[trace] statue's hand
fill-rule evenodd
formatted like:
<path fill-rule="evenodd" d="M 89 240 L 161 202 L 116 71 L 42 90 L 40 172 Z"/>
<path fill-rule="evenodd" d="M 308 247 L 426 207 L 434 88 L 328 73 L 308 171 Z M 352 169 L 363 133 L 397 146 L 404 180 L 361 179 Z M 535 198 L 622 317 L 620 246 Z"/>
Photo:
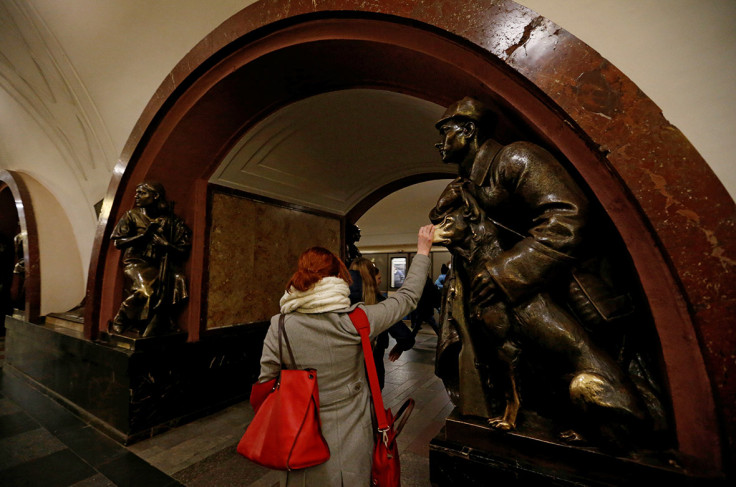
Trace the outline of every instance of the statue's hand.
<path fill-rule="evenodd" d="M 487 268 L 484 268 L 471 279 L 471 304 L 479 308 L 482 308 L 489 304 L 496 297 L 497 287 Z"/>
<path fill-rule="evenodd" d="M 169 246 L 170 245 L 168 241 L 159 234 L 158 233 L 154 233 L 152 237 L 152 242 L 156 245 L 164 248 Z"/>
<path fill-rule="evenodd" d="M 152 222 L 145 227 L 141 233 L 139 233 L 139 236 L 145 236 L 150 238 L 154 233 L 155 235 L 156 225 Z"/>
<path fill-rule="evenodd" d="M 143 234 L 146 238 L 151 239 L 155 244 L 156 236 L 160 234 L 161 230 L 161 225 L 158 220 L 152 220 L 145 228 Z"/>

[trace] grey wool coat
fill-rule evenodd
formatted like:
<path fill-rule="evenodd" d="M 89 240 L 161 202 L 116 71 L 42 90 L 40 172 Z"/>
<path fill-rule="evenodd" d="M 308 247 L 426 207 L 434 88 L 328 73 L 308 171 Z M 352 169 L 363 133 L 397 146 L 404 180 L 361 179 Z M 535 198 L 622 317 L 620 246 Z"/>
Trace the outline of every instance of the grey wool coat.
<path fill-rule="evenodd" d="M 371 340 L 415 308 L 422 292 L 431 260 L 425 255 L 416 255 L 403 286 L 391 297 L 375 305 L 358 304 L 336 311 L 316 314 L 290 313 L 285 316 L 285 329 L 294 353 L 298 368 L 313 368 L 317 370 L 322 430 L 330 449 L 331 457 L 326 463 L 311 468 L 283 473 L 280 486 L 355 487 L 369 486 L 373 440 L 372 423 L 370 409 L 370 391 L 364 368 L 364 359 L 359 336 L 347 313 L 357 306 L 363 307 L 371 325 Z M 261 361 L 260 381 L 264 382 L 276 377 L 280 369 L 278 346 L 278 314 L 272 318 L 265 341 Z"/>

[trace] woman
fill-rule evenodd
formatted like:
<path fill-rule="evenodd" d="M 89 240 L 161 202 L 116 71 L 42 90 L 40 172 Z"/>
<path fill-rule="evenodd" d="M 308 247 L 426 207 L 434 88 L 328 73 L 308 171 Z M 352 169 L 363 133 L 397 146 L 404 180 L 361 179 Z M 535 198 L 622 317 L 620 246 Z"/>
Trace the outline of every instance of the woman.
<path fill-rule="evenodd" d="M 362 257 L 353 261 L 350 266 L 351 276 L 353 282 L 350 286 L 351 305 L 361 300 L 364 304 L 374 304 L 385 300 L 386 296 L 380 293 L 379 288 L 381 281 L 381 275 L 379 270 L 369 259 Z M 389 334 L 396 340 L 396 344 L 389 353 L 389 360 L 393 362 L 397 360 L 403 352 L 412 348 L 415 343 L 415 336 L 409 328 L 404 324 L 403 320 L 399 320 L 386 331 L 378 335 L 373 346 L 373 352 L 380 388 L 383 389 L 385 381 L 384 355 L 389 343 Z"/>
<path fill-rule="evenodd" d="M 419 230 L 417 252 L 404 285 L 394 295 L 379 303 L 370 305 L 357 304 L 349 305 L 349 272 L 335 255 L 323 248 L 315 247 L 304 252 L 299 260 L 298 269 L 287 285 L 287 291 L 281 299 L 281 312 L 285 314 L 285 327 L 298 368 L 312 368 L 317 369 L 322 430 L 331 451 L 331 458 L 325 463 L 311 468 L 283 473 L 281 486 L 369 486 L 373 437 L 370 407 L 370 392 L 364 369 L 364 362 L 360 338 L 348 315 L 357 305 L 364 308 L 371 326 L 370 338 L 375 338 L 415 307 L 420 297 L 430 261 L 428 257 L 431 246 L 433 226 L 428 224 Z M 264 382 L 276 377 L 280 369 L 278 346 L 278 314 L 272 318 L 264 344 L 259 381 Z"/>

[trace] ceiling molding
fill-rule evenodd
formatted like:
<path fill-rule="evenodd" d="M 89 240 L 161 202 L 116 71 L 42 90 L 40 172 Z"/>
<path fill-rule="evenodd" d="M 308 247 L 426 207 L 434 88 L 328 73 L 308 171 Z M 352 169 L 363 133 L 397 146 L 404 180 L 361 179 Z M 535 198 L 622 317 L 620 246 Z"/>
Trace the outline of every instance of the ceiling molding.
<path fill-rule="evenodd" d="M 109 133 L 83 83 L 57 40 L 30 3 L 17 0 L 7 0 L 0 3 L 0 88 L 28 113 L 53 143 L 64 161 L 75 174 L 84 181 L 90 180 L 92 173 L 101 170 L 108 172 L 113 168 L 116 158 L 114 147 Z"/>
<path fill-rule="evenodd" d="M 433 103 L 400 93 L 371 89 L 350 89 L 317 95 L 289 105 L 273 114 L 247 132 L 227 155 L 209 181 L 216 184 L 338 214 L 343 216 L 376 190 L 397 181 L 428 173 L 454 175 L 456 169 L 443 164 L 434 147 L 437 137 L 434 123 L 444 109 Z"/>

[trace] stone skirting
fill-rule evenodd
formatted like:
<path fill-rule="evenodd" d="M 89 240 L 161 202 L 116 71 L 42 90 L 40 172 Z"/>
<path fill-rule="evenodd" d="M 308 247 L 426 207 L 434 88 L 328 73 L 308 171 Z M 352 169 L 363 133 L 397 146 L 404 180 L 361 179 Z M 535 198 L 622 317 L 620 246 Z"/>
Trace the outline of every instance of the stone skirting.
<path fill-rule="evenodd" d="M 132 349 L 84 339 L 81 334 L 61 327 L 36 325 L 7 316 L 5 368 L 19 375 L 121 443 L 129 444 L 175 426 L 209 414 L 248 397 L 251 385 L 257 378 L 262 345 L 268 323 L 233 326 L 212 332 L 197 343 L 187 343 L 185 334 L 154 338 Z"/>

